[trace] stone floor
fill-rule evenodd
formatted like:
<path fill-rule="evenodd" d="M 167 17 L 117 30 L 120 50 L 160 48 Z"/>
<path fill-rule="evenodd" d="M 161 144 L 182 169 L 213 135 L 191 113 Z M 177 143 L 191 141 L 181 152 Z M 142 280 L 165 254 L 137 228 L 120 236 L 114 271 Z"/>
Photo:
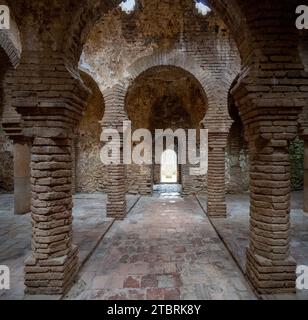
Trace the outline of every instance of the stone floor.
<path fill-rule="evenodd" d="M 157 184 L 156 186 L 155 184 L 153 188 L 154 194 L 162 194 L 166 193 L 170 194 L 171 193 L 176 194 L 180 194 L 182 189 L 182 186 L 178 184 Z"/>
<path fill-rule="evenodd" d="M 0 291 L 0 299 L 24 299 L 24 277 L 23 273 L 24 261 L 27 256 L 30 252 L 31 242 L 31 227 L 30 214 L 18 216 L 13 214 L 13 195 L 4 194 L 0 194 L 0 265 L 6 265 L 10 268 L 11 276 L 11 290 L 7 291 Z M 73 231 L 74 243 L 79 247 L 79 262 L 81 267 L 91 254 L 115 220 L 106 217 L 106 195 L 100 194 L 80 194 L 74 197 L 74 206 L 73 213 L 74 217 L 73 226 Z M 128 208 L 132 208 L 138 199 L 136 196 L 128 196 Z"/>
<path fill-rule="evenodd" d="M 142 197 L 125 220 L 115 222 L 87 263 L 83 267 L 79 275 L 79 279 L 65 298 L 69 299 L 203 299 L 256 299 L 240 270 L 219 238 L 195 198 L 189 198 L 183 199 L 175 194 L 164 194 L 159 197 Z"/>
<path fill-rule="evenodd" d="M 227 201 L 228 219 L 221 219 L 217 218 L 211 220 L 216 230 L 223 240 L 225 244 L 232 253 L 233 256 L 243 271 L 245 271 L 246 257 L 246 249 L 249 244 L 249 195 L 227 195 Z M 298 265 L 308 265 L 308 215 L 303 213 L 303 192 L 293 192 L 291 200 L 291 240 L 290 247 L 292 256 L 296 261 Z M 307 291 L 298 291 L 296 295 L 291 295 L 263 296 L 264 299 L 301 299 L 308 300 L 308 292 Z M 206 206 L 207 200 L 205 196 L 198 196 L 198 200 L 206 211 Z"/>
<path fill-rule="evenodd" d="M 256 299 L 243 275 L 245 263 L 245 251 L 248 244 L 249 222 L 249 199 L 247 195 L 228 196 L 227 201 L 229 215 L 227 219 L 213 219 L 211 224 L 200 205 L 206 209 L 206 197 L 190 198 L 181 199 L 176 189 L 165 186 L 156 192 L 153 197 L 144 197 L 128 196 L 128 205 L 130 212 L 125 221 L 116 221 L 106 218 L 106 196 L 101 194 L 80 194 L 74 197 L 74 243 L 78 245 L 80 252 L 80 268 L 79 277 L 65 299 Z M 13 196 L 0 194 L 0 265 L 8 265 L 11 270 L 11 291 L 0 291 L 0 299 L 24 299 L 23 270 L 24 259 L 30 252 L 31 227 L 29 215 L 19 216 L 13 215 Z M 302 213 L 302 192 L 292 194 L 292 211 L 291 216 L 292 228 L 291 253 L 299 264 L 308 265 L 308 217 Z M 298 292 L 297 295 L 271 296 L 263 296 L 264 299 L 308 299 L 307 292 Z"/>

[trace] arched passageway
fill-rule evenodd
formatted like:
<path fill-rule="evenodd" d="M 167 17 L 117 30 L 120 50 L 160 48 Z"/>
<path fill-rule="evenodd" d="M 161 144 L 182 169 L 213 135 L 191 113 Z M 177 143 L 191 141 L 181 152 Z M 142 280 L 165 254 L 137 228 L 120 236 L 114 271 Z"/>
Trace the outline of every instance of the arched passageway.
<path fill-rule="evenodd" d="M 128 184 L 128 192 L 137 191 L 141 194 L 151 194 L 153 190 L 153 185 L 162 183 L 161 178 L 161 164 L 157 161 L 161 156 L 155 154 L 157 145 L 162 141 L 164 142 L 163 152 L 168 149 L 167 143 L 172 143 L 171 149 L 175 151 L 177 155 L 177 178 L 176 182 L 182 185 L 182 191 L 186 194 L 201 192 L 206 189 L 206 179 L 205 174 L 193 176 L 189 174 L 189 169 L 192 167 L 188 160 L 183 162 L 179 157 L 179 152 L 181 152 L 181 137 L 176 135 L 177 130 L 184 130 L 185 135 L 185 139 L 188 139 L 188 130 L 196 130 L 196 145 L 199 150 L 200 146 L 200 137 L 201 121 L 205 116 L 208 106 L 206 97 L 203 88 L 195 77 L 188 72 L 178 67 L 170 66 L 157 66 L 147 70 L 137 77 L 128 89 L 125 101 L 125 107 L 128 118 L 132 123 L 132 130 L 146 129 L 151 132 L 153 144 L 152 151 L 153 161 L 151 165 L 140 166 L 132 165 L 128 167 L 128 172 L 127 176 Z M 158 130 L 164 131 L 158 134 Z M 185 140 L 185 147 L 188 142 Z"/>
<path fill-rule="evenodd" d="M 264 1 L 242 0 L 207 0 L 208 5 L 214 10 L 205 15 L 199 13 L 194 0 L 163 1 L 143 0 L 137 1 L 133 11 L 124 12 L 119 8 L 120 0 L 107 1 L 65 2 L 51 1 L 49 7 L 39 6 L 36 1 L 9 0 L 12 16 L 18 25 L 23 50 L 20 59 L 14 60 L 15 47 L 0 53 L 1 72 L 14 66 L 1 81 L 1 88 L 8 92 L 4 108 L 9 105 L 16 115 L 7 122 L 6 132 L 30 140 L 27 159 L 31 159 L 31 195 L 32 249 L 26 261 L 25 282 L 28 294 L 62 294 L 70 287 L 78 267 L 78 252 L 72 236 L 72 187 L 74 179 L 71 168 L 74 155 L 72 144 L 74 133 L 86 109 L 90 93 L 77 68 L 81 66 L 91 74 L 104 94 L 105 110 L 101 126 L 116 128 L 129 117 L 125 110 L 127 90 L 149 68 L 173 66 L 187 71 L 197 79 L 206 93 L 208 109 L 201 124 L 208 130 L 209 160 L 208 167 L 206 212 L 211 217 L 226 218 L 226 154 L 229 132 L 232 122 L 228 112 L 228 96 L 232 95 L 242 123 L 248 145 L 250 166 L 249 227 L 250 233 L 244 236 L 248 243 L 246 274 L 259 293 L 295 292 L 295 264 L 290 247 L 290 196 L 291 176 L 290 147 L 293 140 L 299 135 L 307 141 L 307 74 L 305 45 L 297 46 L 301 41 L 298 30 L 294 26 L 294 5 L 298 2 L 283 0 Z M 106 175 L 108 199 L 106 205 L 109 218 L 126 219 L 127 167 L 121 164 L 108 167 Z M 3 39 L 1 30 L 1 47 L 12 44 L 19 37 Z M 239 136 L 236 124 L 232 129 L 234 147 Z M 141 190 L 148 190 L 148 181 L 142 178 L 146 183 Z M 305 175 L 307 179 L 307 164 L 305 160 Z M 46 273 L 46 267 L 53 272 Z M 98 177 L 95 173 L 91 181 Z"/>

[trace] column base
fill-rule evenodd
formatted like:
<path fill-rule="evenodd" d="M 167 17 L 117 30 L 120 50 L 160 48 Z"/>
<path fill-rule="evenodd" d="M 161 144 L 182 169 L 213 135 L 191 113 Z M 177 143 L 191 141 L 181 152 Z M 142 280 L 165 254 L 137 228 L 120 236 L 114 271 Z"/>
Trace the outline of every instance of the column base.
<path fill-rule="evenodd" d="M 296 293 L 296 263 L 292 257 L 290 257 L 284 260 L 272 260 L 265 258 L 253 253 L 248 248 L 247 253 L 247 260 L 246 269 L 247 275 L 252 284 L 255 288 L 260 294 L 268 294 L 291 293 Z"/>
<path fill-rule="evenodd" d="M 71 286 L 77 274 L 78 268 L 78 250 L 77 246 L 73 246 L 71 252 L 67 255 L 61 257 L 44 260 L 38 260 L 31 256 L 28 257 L 25 262 L 25 282 L 26 288 L 25 293 L 32 295 L 55 295 L 64 294 Z"/>

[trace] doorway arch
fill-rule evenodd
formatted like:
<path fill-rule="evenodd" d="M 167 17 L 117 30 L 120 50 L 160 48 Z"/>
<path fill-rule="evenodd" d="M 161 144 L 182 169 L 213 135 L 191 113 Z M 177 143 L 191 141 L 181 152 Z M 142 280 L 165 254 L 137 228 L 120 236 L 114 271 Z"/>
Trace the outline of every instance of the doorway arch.
<path fill-rule="evenodd" d="M 167 149 L 162 153 L 161 158 L 161 162 L 160 183 L 178 183 L 179 176 L 178 169 L 178 159 L 177 155 L 175 151 L 170 149 Z"/>

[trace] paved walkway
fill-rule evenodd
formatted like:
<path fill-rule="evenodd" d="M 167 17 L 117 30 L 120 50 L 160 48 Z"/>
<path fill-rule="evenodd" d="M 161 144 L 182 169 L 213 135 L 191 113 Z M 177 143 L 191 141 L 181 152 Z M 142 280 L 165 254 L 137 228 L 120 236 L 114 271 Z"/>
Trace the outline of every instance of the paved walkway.
<path fill-rule="evenodd" d="M 142 197 L 125 221 L 116 221 L 79 274 L 80 278 L 68 294 L 67 299 L 203 299 L 256 299 L 239 269 L 214 230 L 195 198 L 189 198 L 183 199 L 175 195 L 169 196 L 165 194 L 159 197 Z"/>

